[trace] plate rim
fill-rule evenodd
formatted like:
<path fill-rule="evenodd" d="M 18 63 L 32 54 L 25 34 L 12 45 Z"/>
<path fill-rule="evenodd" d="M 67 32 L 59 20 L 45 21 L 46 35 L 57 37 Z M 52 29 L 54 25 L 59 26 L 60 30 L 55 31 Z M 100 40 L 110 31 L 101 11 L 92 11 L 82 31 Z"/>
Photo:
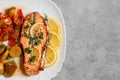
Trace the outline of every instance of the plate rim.
<path fill-rule="evenodd" d="M 66 44 L 67 40 L 66 35 L 66 30 L 65 21 L 63 17 L 62 11 L 61 10 L 55 2 L 51 0 L 48 0 L 49 2 L 57 8 L 60 14 L 60 16 L 63 22 L 64 31 L 65 41 L 65 45 L 64 43 L 65 47 L 64 54 L 63 61 L 61 65 L 62 65 L 59 70 L 60 71 L 57 71 L 56 75 L 53 76 L 52 74 L 51 78 L 52 78 L 56 77 L 58 73 L 60 73 L 61 70 L 63 66 L 65 59 L 66 55 L 66 51 L 67 43 Z"/>

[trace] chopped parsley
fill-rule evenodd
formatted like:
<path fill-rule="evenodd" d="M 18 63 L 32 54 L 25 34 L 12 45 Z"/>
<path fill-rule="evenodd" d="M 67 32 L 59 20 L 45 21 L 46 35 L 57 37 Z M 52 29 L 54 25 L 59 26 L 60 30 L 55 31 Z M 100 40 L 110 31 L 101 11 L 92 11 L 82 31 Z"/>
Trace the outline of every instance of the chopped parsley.
<path fill-rule="evenodd" d="M 44 18 L 47 22 L 48 21 L 48 17 L 47 14 L 44 14 Z"/>
<path fill-rule="evenodd" d="M 20 27 L 18 26 L 14 26 L 14 29 L 19 30 L 20 30 Z"/>
<path fill-rule="evenodd" d="M 35 23 L 36 22 L 31 22 L 31 25 L 34 25 Z"/>
<path fill-rule="evenodd" d="M 31 38 L 35 40 L 39 38 L 35 35 L 34 36 L 35 37 Z"/>
<path fill-rule="evenodd" d="M 42 44 L 41 43 L 41 41 L 39 39 L 37 42 L 36 40 L 36 45 Z"/>
<path fill-rule="evenodd" d="M 29 60 L 29 62 L 34 62 L 36 58 L 36 56 L 32 56 Z"/>
<path fill-rule="evenodd" d="M 7 13 L 9 16 L 11 13 L 9 9 Z"/>
<path fill-rule="evenodd" d="M 39 37 L 41 39 L 43 39 L 43 33 L 41 31 Z"/>
<path fill-rule="evenodd" d="M 0 48 L 3 49 L 5 48 L 5 45 L 3 43 L 1 46 L 0 44 Z"/>
<path fill-rule="evenodd" d="M 31 53 L 32 49 L 31 51 L 29 46 L 28 48 L 25 48 L 25 52 L 30 53 Z"/>
<path fill-rule="evenodd" d="M 29 27 L 28 23 L 25 27 L 24 25 L 24 29 L 28 29 Z"/>
<path fill-rule="evenodd" d="M 33 40 L 30 40 L 29 43 L 29 45 L 33 44 Z"/>
<path fill-rule="evenodd" d="M 29 21 L 31 25 L 34 25 L 36 23 L 34 22 L 29 18 L 27 20 Z"/>
<path fill-rule="evenodd" d="M 30 38 L 31 38 L 31 35 L 26 33 L 25 31 L 24 33 L 25 37 Z"/>

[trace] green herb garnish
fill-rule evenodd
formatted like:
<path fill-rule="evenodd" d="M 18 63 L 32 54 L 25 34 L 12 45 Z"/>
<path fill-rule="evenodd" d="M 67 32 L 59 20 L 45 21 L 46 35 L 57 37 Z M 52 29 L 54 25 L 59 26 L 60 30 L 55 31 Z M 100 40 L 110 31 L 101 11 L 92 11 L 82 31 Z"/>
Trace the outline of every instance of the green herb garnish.
<path fill-rule="evenodd" d="M 33 44 L 33 41 L 31 39 L 29 42 L 29 45 Z"/>
<path fill-rule="evenodd" d="M 31 22 L 31 25 L 34 25 L 35 23 L 36 22 Z"/>
<path fill-rule="evenodd" d="M 47 22 L 48 21 L 48 17 L 47 14 L 44 14 L 44 18 Z"/>
<path fill-rule="evenodd" d="M 9 62 L 12 63 L 10 64 L 16 65 L 15 61 L 14 60 Z"/>
<path fill-rule="evenodd" d="M 36 58 L 36 56 L 32 56 L 29 60 L 29 62 L 34 62 Z"/>
<path fill-rule="evenodd" d="M 9 16 L 11 13 L 9 9 L 7 13 Z"/>
<path fill-rule="evenodd" d="M 32 22 L 32 21 L 29 17 L 27 20 L 29 21 L 32 26 L 33 24 L 34 26 L 35 22 Z"/>
<path fill-rule="evenodd" d="M 25 37 L 30 38 L 31 38 L 31 35 L 26 33 L 25 31 L 24 33 Z"/>
<path fill-rule="evenodd" d="M 25 48 L 25 52 L 30 53 L 31 53 L 32 49 L 31 51 L 29 46 L 28 48 Z"/>
<path fill-rule="evenodd" d="M 39 37 L 41 39 L 43 39 L 43 33 L 41 31 Z"/>
<path fill-rule="evenodd" d="M 41 43 L 41 41 L 39 39 L 37 42 L 36 40 L 36 45 L 42 44 Z"/>
<path fill-rule="evenodd" d="M 20 27 L 18 26 L 14 26 L 14 29 L 20 30 Z"/>
<path fill-rule="evenodd" d="M 3 43 L 1 46 L 0 44 L 0 48 L 3 49 L 5 48 L 5 45 Z"/>
<path fill-rule="evenodd" d="M 35 37 L 31 38 L 35 40 L 39 38 L 35 35 L 34 36 Z"/>
<path fill-rule="evenodd" d="M 25 27 L 24 25 L 24 29 L 28 29 L 29 27 L 28 23 Z"/>

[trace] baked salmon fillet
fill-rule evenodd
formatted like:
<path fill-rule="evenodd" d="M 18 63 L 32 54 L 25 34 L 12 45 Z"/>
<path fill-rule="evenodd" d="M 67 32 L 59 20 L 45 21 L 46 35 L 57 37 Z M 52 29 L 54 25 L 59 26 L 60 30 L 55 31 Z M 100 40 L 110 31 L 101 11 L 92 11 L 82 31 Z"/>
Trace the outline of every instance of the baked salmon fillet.
<path fill-rule="evenodd" d="M 26 18 L 23 24 L 23 26 L 21 30 L 21 34 L 20 43 L 22 44 L 24 56 L 23 63 L 23 68 L 24 70 L 27 75 L 34 75 L 39 73 L 39 71 L 44 69 L 44 61 L 45 53 L 44 51 L 46 46 L 48 34 L 47 31 L 47 26 L 43 17 L 37 12 L 32 12 L 34 13 L 30 13 Z"/>

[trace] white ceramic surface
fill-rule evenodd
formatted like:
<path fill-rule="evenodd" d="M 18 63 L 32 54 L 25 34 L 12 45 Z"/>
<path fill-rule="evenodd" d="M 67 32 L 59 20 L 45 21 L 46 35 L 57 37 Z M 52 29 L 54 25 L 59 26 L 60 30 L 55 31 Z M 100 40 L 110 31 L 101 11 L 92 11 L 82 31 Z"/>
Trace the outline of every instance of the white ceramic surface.
<path fill-rule="evenodd" d="M 63 62 L 64 62 L 66 49 L 66 36 L 65 25 L 64 20 L 62 16 L 62 14 L 60 10 L 55 3 L 54 3 L 50 0 L 3 0 L 5 1 L 1 0 L 0 1 L 0 11 L 5 11 L 3 10 L 9 7 L 14 6 L 18 8 L 22 8 L 23 12 L 25 15 L 25 16 L 31 12 L 37 11 L 38 12 L 42 15 L 46 14 L 50 17 L 54 17 L 60 20 L 60 21 L 62 25 L 62 38 L 63 40 L 62 45 L 58 52 L 59 54 L 59 59 L 57 63 L 52 67 L 44 70 L 44 71 L 39 72 L 39 74 L 37 75 L 31 76 L 27 76 L 19 74 L 20 71 L 16 71 L 15 75 L 13 77 L 9 78 L 10 79 L 9 80 L 51 80 L 51 78 L 55 77 L 60 70 L 61 70 Z M 5 76 L 0 76 L 0 80 L 8 80 L 8 79 L 8 78 L 3 77 Z M 17 59 L 15 60 L 20 60 L 18 59 Z"/>

